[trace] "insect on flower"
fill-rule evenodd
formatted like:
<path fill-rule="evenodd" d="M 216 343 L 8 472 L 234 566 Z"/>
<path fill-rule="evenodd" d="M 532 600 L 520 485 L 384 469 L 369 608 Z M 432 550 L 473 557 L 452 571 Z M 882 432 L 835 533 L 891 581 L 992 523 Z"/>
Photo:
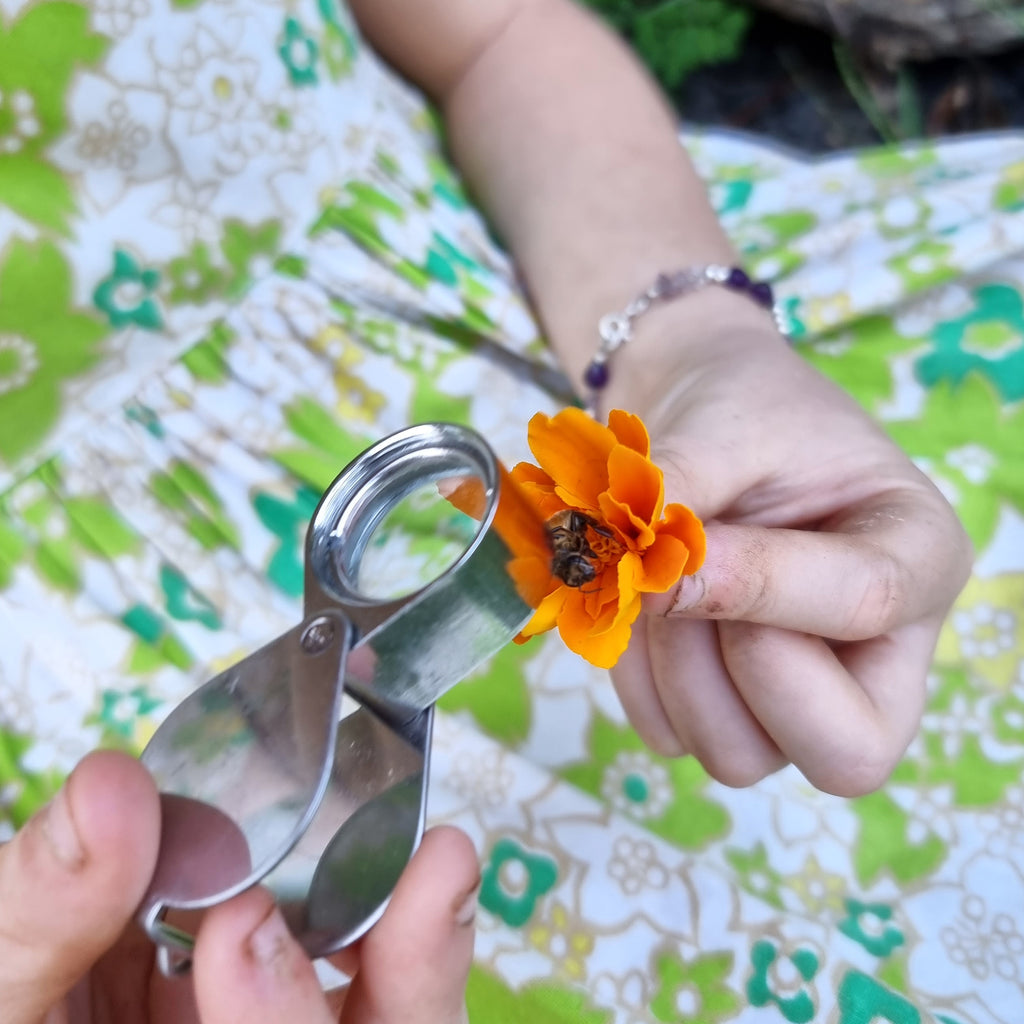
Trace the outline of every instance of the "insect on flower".
<path fill-rule="evenodd" d="M 598 667 L 611 668 L 626 648 L 645 593 L 664 593 L 684 575 L 697 572 L 705 556 L 705 537 L 701 521 L 689 508 L 677 503 L 666 503 L 663 471 L 651 460 L 649 435 L 639 416 L 613 409 L 605 426 L 580 409 L 569 407 L 552 416 L 538 413 L 530 421 L 527 440 L 538 464 L 519 462 L 509 474 L 545 525 L 546 545 L 531 558 L 524 555 L 510 564 L 509 571 L 535 611 L 517 639 L 518 643 L 556 627 L 568 647 Z"/>
<path fill-rule="evenodd" d="M 554 514 L 545 523 L 552 554 L 551 570 L 553 575 L 570 587 L 578 588 L 593 581 L 597 573 L 596 560 L 598 556 L 588 539 L 588 529 L 608 539 L 614 537 L 610 530 L 602 526 L 592 517 L 576 509 L 565 509 Z"/>

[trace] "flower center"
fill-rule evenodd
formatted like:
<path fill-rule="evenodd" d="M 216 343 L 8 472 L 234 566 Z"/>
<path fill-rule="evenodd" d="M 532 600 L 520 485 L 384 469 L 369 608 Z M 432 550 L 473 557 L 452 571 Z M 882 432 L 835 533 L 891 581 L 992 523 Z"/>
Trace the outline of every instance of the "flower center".
<path fill-rule="evenodd" d="M 626 550 L 625 546 L 614 538 L 599 533 L 592 527 L 587 527 L 587 541 L 601 567 L 617 563 Z"/>

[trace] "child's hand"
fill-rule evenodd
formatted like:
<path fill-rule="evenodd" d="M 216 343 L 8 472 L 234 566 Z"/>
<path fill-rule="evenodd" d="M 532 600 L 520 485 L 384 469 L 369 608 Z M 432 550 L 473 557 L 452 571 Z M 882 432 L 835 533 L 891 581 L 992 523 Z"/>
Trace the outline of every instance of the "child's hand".
<path fill-rule="evenodd" d="M 0 850 L 0 1019 L 5 1024 L 37 1024 L 44 1019 L 67 1020 L 74 1024 L 114 1020 L 122 1024 L 230 1024 L 250 1020 L 269 1024 L 361 1024 L 456 1024 L 465 1020 L 464 989 L 472 954 L 477 863 L 471 843 L 450 827 L 429 832 L 402 878 L 383 918 L 355 949 L 347 950 L 338 963 L 355 978 L 347 990 L 324 995 L 310 961 L 283 926 L 268 894 L 256 888 L 206 913 L 199 930 L 191 978 L 166 979 L 154 969 L 153 947 L 131 920 L 154 868 L 159 834 L 159 803 L 152 783 L 143 766 L 122 754 L 92 754 L 78 766 L 61 794 Z"/>
<path fill-rule="evenodd" d="M 863 794 L 882 785 L 918 728 L 930 660 L 941 623 L 970 572 L 971 550 L 966 535 L 945 499 L 853 401 L 801 360 L 767 329 L 684 347 L 675 367 L 622 386 L 611 402 L 642 414 L 651 432 L 654 457 L 666 472 L 666 500 L 687 503 L 707 522 L 708 556 L 703 570 L 677 590 L 650 600 L 612 677 L 633 725 L 656 751 L 696 756 L 714 777 L 729 785 L 747 785 L 791 761 L 820 789 L 843 795 Z"/>

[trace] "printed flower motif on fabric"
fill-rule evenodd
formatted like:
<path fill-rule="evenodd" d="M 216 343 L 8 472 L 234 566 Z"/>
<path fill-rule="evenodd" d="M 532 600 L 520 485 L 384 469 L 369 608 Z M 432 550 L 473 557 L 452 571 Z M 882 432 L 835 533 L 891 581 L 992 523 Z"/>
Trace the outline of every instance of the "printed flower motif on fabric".
<path fill-rule="evenodd" d="M 167 266 L 166 275 L 169 285 L 167 295 L 170 304 L 188 303 L 193 304 L 201 304 L 208 301 L 224 289 L 225 273 L 212 262 L 209 247 L 202 243 L 195 243 L 187 254 L 172 260 Z"/>
<path fill-rule="evenodd" d="M 807 1024 L 815 1018 L 817 995 L 812 983 L 819 970 L 820 962 L 818 955 L 805 948 L 798 948 L 789 953 L 782 953 L 771 941 L 763 940 L 755 943 L 750 955 L 752 972 L 747 984 L 747 995 L 751 1004 L 758 1007 L 774 1004 L 789 1024 Z"/>
<path fill-rule="evenodd" d="M 894 239 L 929 233 L 929 223 L 933 214 L 932 206 L 918 194 L 909 193 L 889 197 L 880 210 L 877 220 L 880 235 L 886 239 Z"/>
<path fill-rule="evenodd" d="M 137 641 L 129 657 L 125 670 L 131 674 L 145 675 L 171 665 L 183 671 L 191 667 L 195 659 L 187 647 L 176 634 L 168 620 L 161 613 L 145 603 L 136 602 L 121 615 L 120 622 L 137 636 Z"/>
<path fill-rule="evenodd" d="M 929 333 L 934 349 L 918 359 L 915 366 L 918 377 L 926 386 L 933 386 L 940 381 L 961 382 L 972 370 L 981 373 L 993 383 L 1004 401 L 1013 402 L 1024 397 L 1024 303 L 1018 289 L 1002 284 L 986 284 L 973 291 L 975 308 L 962 317 L 937 324 Z"/>
<path fill-rule="evenodd" d="M 993 193 L 993 205 L 998 209 L 1008 212 L 1016 212 L 1024 210 L 1024 161 L 1020 161 L 1003 166 Z"/>
<path fill-rule="evenodd" d="M 362 421 L 371 425 L 387 405 L 387 396 L 381 391 L 373 387 L 359 375 L 357 368 L 368 358 L 362 348 L 354 342 L 349 334 L 335 323 L 319 330 L 312 340 L 313 349 L 321 352 L 330 360 L 335 388 L 338 398 L 336 408 L 343 421 Z"/>
<path fill-rule="evenodd" d="M 979 982 L 987 981 L 993 973 L 1018 984 L 1024 982 L 1024 938 L 1019 921 L 1010 913 L 988 905 L 984 898 L 968 892 L 962 899 L 957 919 L 943 928 L 940 934 L 941 940 L 952 962 L 966 967 L 974 979 Z"/>
<path fill-rule="evenodd" d="M 70 82 L 80 70 L 99 61 L 106 47 L 106 41 L 89 30 L 89 8 L 72 3 L 42 3 L 29 7 L 9 25 L 0 24 L 0 205 L 6 205 L 25 220 L 66 235 L 75 207 L 70 182 L 48 161 L 47 150 L 65 129 L 66 94 Z"/>
<path fill-rule="evenodd" d="M 100 32 L 116 38 L 124 38 L 130 33 L 136 21 L 147 16 L 151 9 L 149 0 L 94 0 L 94 23 Z M 195 0 L 171 0 L 177 5 L 182 6 Z"/>
<path fill-rule="evenodd" d="M 20 153 L 40 132 L 41 128 L 32 95 L 26 91 L 15 89 L 5 94 L 0 91 L 0 155 L 8 155 Z"/>
<path fill-rule="evenodd" d="M 284 408 L 285 421 L 291 435 L 300 440 L 300 444 L 273 448 L 272 455 L 278 463 L 320 495 L 335 477 L 339 470 L 375 439 L 369 435 L 363 435 L 339 425 L 338 416 L 306 396 L 300 396 Z"/>
<path fill-rule="evenodd" d="M 510 927 L 520 927 L 533 917 L 538 899 L 553 888 L 559 873 L 556 862 L 545 854 L 530 852 L 513 839 L 503 838 L 495 844 L 482 871 L 481 879 L 480 902 L 484 908 L 499 917 Z"/>
<path fill-rule="evenodd" d="M 157 330 L 163 326 L 163 319 L 157 300 L 157 291 L 160 281 L 160 275 L 156 270 L 144 267 L 128 252 L 118 249 L 113 253 L 113 269 L 97 286 L 93 294 L 94 304 L 107 318 L 112 327 L 119 328 L 134 326 L 149 330 Z"/>
<path fill-rule="evenodd" d="M 160 585 L 165 597 L 166 609 L 169 615 L 177 621 L 186 622 L 195 621 L 210 630 L 219 630 L 222 624 L 220 616 L 212 602 L 193 587 L 185 576 L 175 568 L 165 564 L 160 568 Z"/>
<path fill-rule="evenodd" d="M 595 939 L 585 922 L 579 921 L 562 902 L 553 902 L 543 920 L 528 931 L 531 945 L 555 960 L 555 972 L 574 980 L 580 980 L 586 975 L 586 959 L 594 949 Z"/>
<path fill-rule="evenodd" d="M 599 1008 L 599 1001 L 578 986 L 549 979 L 533 982 L 513 989 L 503 977 L 484 968 L 476 962 L 470 969 L 466 993 L 468 1017 L 471 1021 L 494 1022 L 526 1022 L 536 1024 L 613 1024 L 613 1011 Z"/>
<path fill-rule="evenodd" d="M 351 27 L 342 19 L 337 0 L 318 0 L 318 8 L 324 21 L 324 33 L 320 42 L 324 63 L 332 80 L 337 81 L 349 74 L 353 66 L 358 50 L 356 39 Z"/>
<path fill-rule="evenodd" d="M 129 690 L 117 690 L 103 689 L 99 695 L 100 705 L 96 713 L 87 719 L 87 723 L 99 725 L 102 731 L 101 743 L 106 747 L 120 747 L 136 754 L 142 750 L 157 727 L 151 714 L 162 706 L 163 701 L 152 696 L 146 685 L 138 685 Z"/>
<path fill-rule="evenodd" d="M 108 560 L 137 550 L 141 541 L 133 530 L 125 524 L 103 498 L 90 496 L 60 497 L 61 479 L 57 465 L 49 462 L 12 492 L 6 500 L 6 511 L 18 537 L 17 546 L 9 539 L 4 545 L 4 555 L 29 556 L 44 580 L 57 589 L 72 592 L 80 590 L 85 561 L 90 558 Z M 0 584 L 6 572 L 0 561 Z"/>
<path fill-rule="evenodd" d="M 916 802 L 918 791 L 935 792 L 948 809 L 941 810 L 932 799 L 934 827 L 947 837 L 951 836 L 956 817 L 951 808 L 985 807 L 1008 799 L 1008 791 L 1019 782 L 1024 765 L 1024 750 L 1013 734 L 1017 698 L 1014 688 L 1002 694 L 993 694 L 991 684 L 980 675 L 970 674 L 958 662 L 949 667 L 936 663 L 929 677 L 931 698 L 923 716 L 920 729 L 905 758 L 892 774 L 892 798 L 902 815 L 907 815 L 909 805 Z M 921 817 L 912 826 L 908 817 L 908 839 L 912 828 L 921 836 Z M 1008 715 L 1009 733 L 1001 727 L 1002 714 Z"/>
<path fill-rule="evenodd" d="M 891 905 L 880 903 L 866 904 L 849 897 L 845 902 L 847 916 L 837 925 L 841 932 L 859 944 L 872 955 L 881 958 L 888 956 L 905 942 L 903 932 L 892 923 L 893 911 Z"/>
<path fill-rule="evenodd" d="M 756 172 L 756 168 L 732 168 L 718 167 L 716 181 L 710 190 L 710 197 L 718 215 L 724 218 L 744 209 L 752 196 L 755 184 L 751 177 Z"/>
<path fill-rule="evenodd" d="M 906 814 L 906 836 L 909 842 L 915 845 L 923 844 L 931 837 L 935 837 L 947 846 L 954 846 L 956 841 L 954 805 L 955 798 L 953 785 L 934 783 L 926 787 L 900 785 L 896 780 L 887 788 L 894 804 Z"/>
<path fill-rule="evenodd" d="M 956 273 L 950 245 L 927 238 L 912 245 L 899 254 L 888 259 L 885 264 L 899 276 L 904 286 L 911 291 L 922 291 L 950 280 Z"/>
<path fill-rule="evenodd" d="M 549 528 L 552 552 L 511 564 L 510 571 L 523 590 L 541 598 L 527 600 L 537 611 L 521 632 L 524 639 L 555 628 L 569 648 L 599 668 L 610 668 L 625 650 L 645 592 L 662 593 L 674 585 L 683 573 L 694 574 L 703 562 L 706 538 L 700 521 L 685 505 L 664 503 L 664 474 L 650 459 L 650 439 L 640 418 L 616 409 L 609 414 L 608 427 L 596 422 L 581 409 L 568 408 L 551 417 L 539 413 L 529 421 L 528 441 L 538 465 L 521 462 L 510 473 Z"/>
<path fill-rule="evenodd" d="M 33 813 L 55 794 L 63 781 L 63 774 L 54 770 L 37 771 L 26 765 L 25 759 L 34 744 L 29 737 L 0 724 L 0 843 L 11 838 L 14 830 L 20 828 Z"/>
<path fill-rule="evenodd" d="M 614 842 L 611 858 L 607 866 L 608 873 L 619 885 L 623 893 L 628 896 L 633 896 L 645 889 L 663 889 L 667 886 L 669 879 L 668 869 L 659 861 L 653 844 L 647 840 L 639 840 L 622 834 Z"/>
<path fill-rule="evenodd" d="M 640 751 L 622 751 L 606 771 L 601 788 L 601 796 L 619 811 L 639 819 L 662 817 L 672 800 L 673 796 L 671 781 L 666 767 L 654 760 L 654 756 Z"/>
<path fill-rule="evenodd" d="M 743 889 L 763 901 L 780 910 L 784 907 L 782 892 L 782 877 L 769 861 L 767 849 L 763 843 L 759 843 L 750 850 L 728 849 L 725 854 L 726 860 L 737 873 L 739 883 Z"/>
<path fill-rule="evenodd" d="M 799 872 L 787 879 L 788 888 L 796 894 L 808 912 L 816 916 L 843 908 L 843 899 L 847 884 L 843 875 L 825 870 L 813 853 L 808 856 Z"/>
<path fill-rule="evenodd" d="M 524 742 L 529 734 L 532 717 L 531 697 L 523 668 L 522 649 L 513 645 L 508 645 L 440 699 L 438 706 L 451 713 L 467 709 L 483 732 L 512 747 Z"/>
<path fill-rule="evenodd" d="M 0 271 L 0 373 L 0 459 L 11 463 L 34 449 L 60 419 L 63 383 L 89 369 L 99 357 L 101 342 L 107 332 L 94 316 L 73 307 L 72 284 L 69 268 L 59 250 L 49 243 L 29 244 L 15 238 L 8 246 Z"/>
<path fill-rule="evenodd" d="M 738 228 L 737 235 L 738 243 L 752 278 L 773 281 L 793 273 L 804 264 L 807 258 L 800 248 L 800 238 L 810 233 L 818 225 L 819 215 L 809 210 L 794 210 L 788 213 L 766 214 L 755 220 Z"/>
<path fill-rule="evenodd" d="M 123 197 L 131 184 L 154 181 L 173 172 L 176 158 L 163 129 L 167 116 L 167 101 L 165 96 L 151 89 L 126 87 L 98 74 L 83 74 L 76 79 L 68 97 L 69 130 L 57 140 L 50 151 L 54 163 L 65 173 L 96 212 L 109 212 Z"/>
<path fill-rule="evenodd" d="M 939 382 L 927 392 L 922 410 L 912 419 L 891 421 L 886 425 L 893 438 L 937 483 L 954 505 L 978 552 L 982 553 L 995 533 L 1004 503 L 1024 516 L 1024 475 L 1018 471 L 1021 447 L 1018 439 L 1024 435 L 1024 404 L 1003 404 L 993 384 L 978 373 L 972 373 L 956 386 L 947 381 Z M 979 449 L 989 454 L 981 458 L 972 453 Z M 947 457 L 950 452 L 955 452 L 952 464 Z"/>
<path fill-rule="evenodd" d="M 507 765 L 503 751 L 491 749 L 481 754 L 465 752 L 456 756 L 447 784 L 460 796 L 478 806 L 496 809 L 507 805 L 515 779 L 514 773 Z"/>
<path fill-rule="evenodd" d="M 687 849 L 701 849 L 727 832 L 729 825 L 728 815 L 722 804 L 703 795 L 710 779 L 695 759 L 667 759 L 651 754 L 634 731 L 627 725 L 618 725 L 598 713 L 594 718 L 588 741 L 588 760 L 562 768 L 561 774 L 568 781 L 594 796 L 613 800 L 618 809 L 642 822 L 647 830 Z"/>
<path fill-rule="evenodd" d="M 885 872 L 902 884 L 927 876 L 937 867 L 948 854 L 947 844 L 927 828 L 920 829 L 906 810 L 899 806 L 888 792 L 883 791 L 853 800 L 851 807 L 861 822 L 853 853 L 853 859 L 858 880 L 863 886 L 874 882 Z"/>
<path fill-rule="evenodd" d="M 238 550 L 241 544 L 238 529 L 225 510 L 223 501 L 199 467 L 177 459 L 165 470 L 152 474 L 149 483 L 150 490 L 158 502 L 171 512 L 180 514 L 186 533 L 205 550 L 227 547 Z"/>
<path fill-rule="evenodd" d="M 913 975 L 930 978 L 929 989 L 937 997 L 957 997 L 967 993 L 978 994 L 992 1019 L 1002 1018 L 998 1008 L 1019 1006 L 1024 980 L 1024 926 L 1014 911 L 1024 898 L 1024 877 L 1017 859 L 983 853 L 967 861 L 957 873 L 948 875 L 945 882 L 902 895 L 899 913 L 916 936 L 908 951 Z"/>
<path fill-rule="evenodd" d="M 291 16 L 286 19 L 278 47 L 278 53 L 286 68 L 292 84 L 296 86 L 315 86 L 318 80 L 317 67 L 319 55 L 319 45 L 298 19 Z"/>
<path fill-rule="evenodd" d="M 255 494 L 252 500 L 253 508 L 262 524 L 279 540 L 279 544 L 266 567 L 266 575 L 284 593 L 298 597 L 303 591 L 303 553 L 306 529 L 320 497 L 320 492 L 300 484 L 291 500 L 262 492 Z"/>
<path fill-rule="evenodd" d="M 281 223 L 273 220 L 251 225 L 235 220 L 229 220 L 215 226 L 219 236 L 219 244 L 213 247 L 202 241 L 196 241 L 186 253 L 171 260 L 158 272 L 166 283 L 159 296 L 170 306 L 205 303 L 216 298 L 236 298 L 243 294 L 254 281 L 264 277 L 272 271 L 274 258 L 278 255 Z"/>
<path fill-rule="evenodd" d="M 844 975 L 837 994 L 840 1015 L 839 1024 L 922 1024 L 921 1012 L 901 995 L 885 987 L 876 980 L 858 971 L 849 971 Z M 936 1019 L 945 1024 L 958 1024 L 949 1018 L 940 1016 Z"/>
<path fill-rule="evenodd" d="M 654 971 L 658 986 L 649 1008 L 657 1020 L 670 1024 L 717 1024 L 732 1019 L 740 1006 L 740 997 L 729 987 L 728 980 L 735 960 L 732 952 L 697 955 L 687 961 L 670 952 L 664 952 L 656 957 Z"/>

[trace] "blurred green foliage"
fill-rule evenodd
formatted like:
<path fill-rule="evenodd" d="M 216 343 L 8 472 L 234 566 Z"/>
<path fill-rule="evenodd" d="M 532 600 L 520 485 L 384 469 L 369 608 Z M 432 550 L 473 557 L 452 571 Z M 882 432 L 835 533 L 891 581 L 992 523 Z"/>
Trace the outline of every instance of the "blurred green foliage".
<path fill-rule="evenodd" d="M 606 19 L 634 48 L 661 84 L 668 90 L 676 89 L 691 72 L 701 67 L 733 59 L 739 53 L 752 18 L 748 8 L 730 0 L 585 0 L 586 4 Z"/>

